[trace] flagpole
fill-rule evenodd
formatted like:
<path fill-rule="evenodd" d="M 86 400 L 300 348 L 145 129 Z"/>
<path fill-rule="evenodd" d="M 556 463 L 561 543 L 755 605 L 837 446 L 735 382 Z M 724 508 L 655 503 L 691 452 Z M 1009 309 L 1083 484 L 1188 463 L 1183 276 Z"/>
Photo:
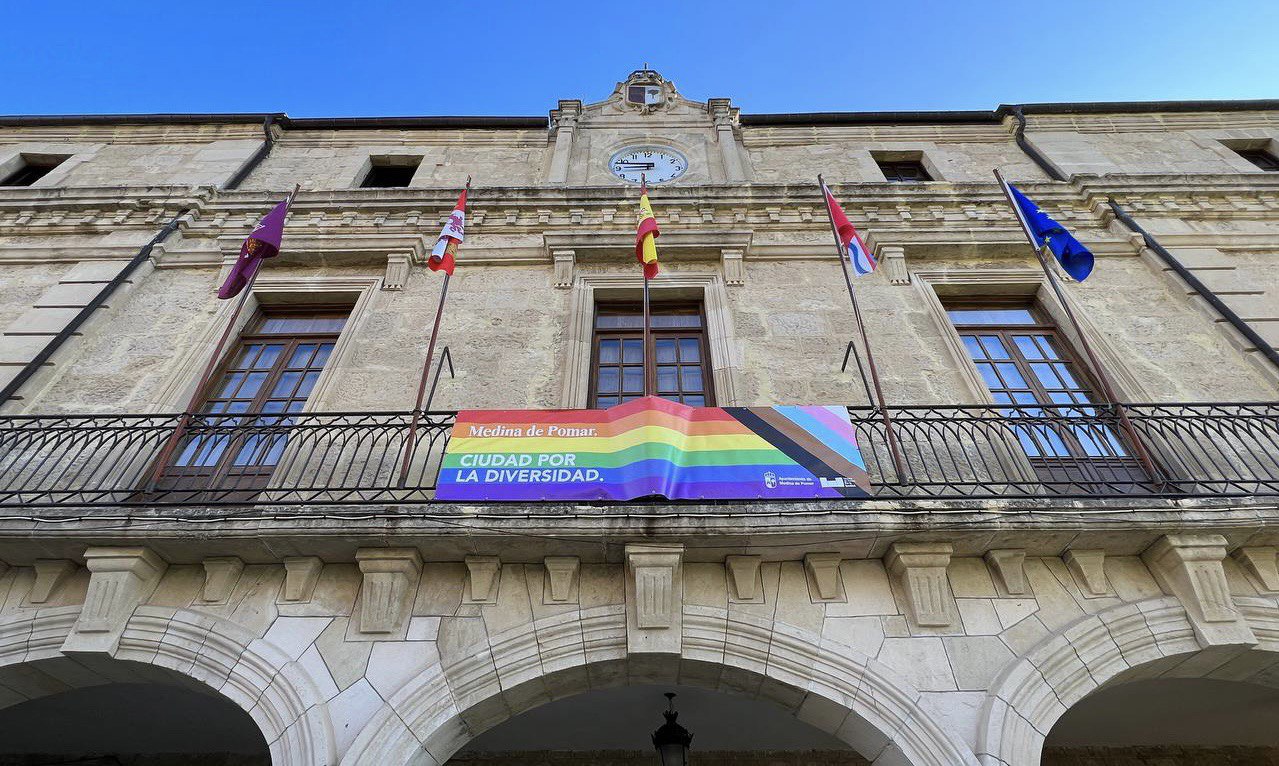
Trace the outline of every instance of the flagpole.
<path fill-rule="evenodd" d="M 415 442 L 425 396 L 434 360 L 434 353 L 442 320 L 442 316 L 451 276 L 447 271 L 443 278 L 441 291 L 436 310 L 434 321 L 413 410 L 399 477 L 396 488 L 403 489 L 406 485 L 413 455 L 415 451 Z M 468 204 L 472 178 L 468 175 L 465 186 Z"/>
<path fill-rule="evenodd" d="M 160 453 L 154 470 L 146 488 L 147 493 L 153 491 L 161 479 L 182 437 L 189 426 L 196 409 L 201 403 L 212 376 L 219 366 L 228 341 L 233 333 L 238 329 L 238 321 L 264 264 L 260 261 L 243 288 L 229 319 L 210 356 L 186 406 L 183 411 L 175 428 L 166 441 Z M 293 192 L 289 195 L 286 216 L 300 188 L 300 184 L 296 184 Z"/>
<path fill-rule="evenodd" d="M 823 176 L 818 174 L 819 188 L 828 212 L 828 217 L 855 318 L 866 354 L 866 361 L 871 375 L 882 422 L 885 427 L 886 441 L 897 473 L 898 483 L 905 483 L 907 476 L 905 462 L 902 456 L 891 418 L 886 405 L 879 376 L 853 284 L 846 260 L 846 252 L 835 225 Z M 866 384 L 864 373 L 862 377 L 864 388 Z M 858 360 L 859 372 L 861 368 L 859 355 Z M 871 393 L 867 389 L 868 401 Z M 854 344 L 854 353 L 858 352 Z"/>
<path fill-rule="evenodd" d="M 650 393 L 649 366 L 650 340 L 650 308 L 649 279 L 647 273 L 647 264 L 641 261 L 643 280 L 642 300 L 643 312 L 643 395 L 647 397 Z M 646 174 L 641 173 L 641 195 L 647 195 Z"/>
<path fill-rule="evenodd" d="M 1149 478 L 1158 482 L 1162 481 L 1149 451 L 1131 422 L 1124 408 L 1117 398 L 1109 377 L 1079 324 L 1056 275 L 1049 265 L 1044 255 L 1046 244 L 1042 247 L 1037 243 L 1023 212 L 1013 196 L 1009 185 L 997 168 L 994 174 L 1023 231 L 1054 294 L 1058 304 L 1063 310 L 1079 343 L 1085 354 L 1101 388 L 1107 404 L 1114 406 L 1121 428 L 1131 441 L 1135 456 Z"/>

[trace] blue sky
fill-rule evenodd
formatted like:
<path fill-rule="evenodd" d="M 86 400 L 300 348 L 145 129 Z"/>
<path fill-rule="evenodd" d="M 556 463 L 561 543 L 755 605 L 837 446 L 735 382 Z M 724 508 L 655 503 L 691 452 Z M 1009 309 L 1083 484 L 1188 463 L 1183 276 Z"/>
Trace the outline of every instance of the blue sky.
<path fill-rule="evenodd" d="M 294 116 L 490 114 L 543 115 L 561 98 L 602 99 L 615 83 L 647 60 L 691 98 L 729 97 L 746 112 L 989 109 L 1001 103 L 1058 101 L 1279 98 L 1279 2 L 1194 1 L 942 2 L 608 2 L 417 2 L 335 1 L 71 2 L 29 0 L 7 4 L 0 58 L 0 114 L 284 111 Z"/>

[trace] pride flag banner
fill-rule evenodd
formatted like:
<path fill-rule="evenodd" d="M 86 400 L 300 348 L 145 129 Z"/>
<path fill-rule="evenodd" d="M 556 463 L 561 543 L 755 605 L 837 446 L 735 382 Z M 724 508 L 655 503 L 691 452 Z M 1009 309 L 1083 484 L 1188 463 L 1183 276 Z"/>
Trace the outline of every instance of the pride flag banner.
<path fill-rule="evenodd" d="M 846 409 L 838 406 L 802 406 L 695 408 L 656 397 L 645 397 L 604 410 L 471 410 L 459 412 L 443 461 L 436 496 L 439 500 L 482 501 L 628 500 L 658 495 L 672 500 L 857 498 L 869 496 L 869 479 Z"/>

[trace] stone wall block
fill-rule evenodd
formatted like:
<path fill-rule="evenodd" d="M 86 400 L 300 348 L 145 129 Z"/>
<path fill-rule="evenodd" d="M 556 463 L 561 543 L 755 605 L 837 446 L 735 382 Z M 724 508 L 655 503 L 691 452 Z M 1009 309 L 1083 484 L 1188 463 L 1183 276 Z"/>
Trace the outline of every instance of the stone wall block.
<path fill-rule="evenodd" d="M 87 549 L 84 554 L 90 577 L 85 603 L 80 615 L 62 647 L 64 653 L 76 652 L 113 654 L 117 648 L 125 627 L 134 610 L 156 587 L 166 567 L 165 562 L 149 549 L 142 547 L 96 547 Z"/>
<path fill-rule="evenodd" d="M 1279 549 L 1274 546 L 1259 546 L 1255 547 L 1241 547 L 1233 552 L 1232 556 L 1249 575 L 1254 579 L 1254 583 L 1264 592 L 1273 593 L 1279 592 Z"/>
<path fill-rule="evenodd" d="M 47 602 L 62 583 L 75 572 L 76 566 L 73 561 L 61 559 L 39 559 L 34 564 L 35 580 L 27 600 L 33 604 L 42 604 Z M 0 576 L 4 573 L 0 569 Z"/>
<path fill-rule="evenodd" d="M 237 557 L 231 556 L 224 557 L 212 557 L 204 559 L 203 566 L 205 573 L 205 580 L 199 596 L 200 601 L 207 604 L 222 604 L 227 602 L 244 568 L 244 562 Z"/>
<path fill-rule="evenodd" d="M 422 566 L 421 556 L 415 548 L 361 548 L 356 551 L 356 558 L 363 577 L 360 593 L 360 611 L 358 628 L 361 633 L 388 634 L 397 633 L 405 629 Z"/>
<path fill-rule="evenodd" d="M 909 615 L 916 624 L 922 627 L 946 627 L 955 622 L 954 598 L 951 591 L 946 571 L 953 549 L 951 543 L 893 543 L 885 560 L 885 566 L 898 583 L 907 600 Z"/>
<path fill-rule="evenodd" d="M 1205 644 L 1255 644 L 1257 640 L 1233 602 L 1222 563 L 1226 555 L 1226 541 L 1223 536 L 1212 534 L 1190 534 L 1186 535 L 1164 535 L 1143 553 L 1143 558 L 1161 586 L 1180 600 L 1188 613 L 1197 638 Z"/>
<path fill-rule="evenodd" d="M 323 568 L 323 561 L 315 556 L 284 557 L 285 578 L 278 601 L 282 603 L 306 603 L 311 601 L 318 581 Z"/>
<path fill-rule="evenodd" d="M 682 567 L 683 545 L 667 546 L 636 544 L 629 544 L 625 547 L 626 579 L 627 648 L 628 653 L 680 653 L 682 641 L 683 575 Z"/>

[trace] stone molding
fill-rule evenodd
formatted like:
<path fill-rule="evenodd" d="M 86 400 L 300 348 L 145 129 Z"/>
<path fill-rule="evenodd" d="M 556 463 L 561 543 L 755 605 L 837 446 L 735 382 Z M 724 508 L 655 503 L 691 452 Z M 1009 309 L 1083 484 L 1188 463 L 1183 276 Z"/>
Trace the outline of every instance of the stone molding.
<path fill-rule="evenodd" d="M 946 571 L 953 551 L 953 544 L 943 542 L 925 543 L 897 542 L 891 546 L 885 559 L 886 570 L 894 577 L 905 596 L 911 620 L 920 627 L 947 627 L 956 621 L 954 599 Z"/>
<path fill-rule="evenodd" d="M 624 546 L 627 629 L 627 652 L 633 654 L 655 653 L 678 654 L 681 649 L 683 589 L 683 545 L 650 545 L 633 543 Z"/>
<path fill-rule="evenodd" d="M 1206 644 L 1255 644 L 1257 640 L 1234 603 L 1222 563 L 1226 556 L 1226 540 L 1224 536 L 1208 534 L 1164 535 L 1143 553 L 1142 557 L 1161 587 L 1181 600 L 1187 611 L 1199 639 Z"/>
<path fill-rule="evenodd" d="M 113 654 L 118 646 L 126 624 L 134 610 L 154 589 L 167 567 L 166 563 L 146 547 L 91 547 L 83 553 L 90 576 L 84 605 L 72 631 L 63 644 L 62 651 Z"/>
<path fill-rule="evenodd" d="M 203 563 L 205 575 L 205 580 L 201 590 L 199 600 L 207 604 L 223 604 L 227 602 L 244 569 L 244 564 L 242 560 L 234 556 L 204 558 Z"/>
<path fill-rule="evenodd" d="M 360 590 L 358 630 L 362 633 L 377 634 L 397 634 L 405 629 L 422 569 L 422 559 L 416 548 L 362 548 L 356 551 L 356 559 L 363 578 Z"/>
<path fill-rule="evenodd" d="M 27 600 L 33 604 L 39 604 L 46 603 L 67 578 L 71 576 L 77 568 L 73 561 L 62 559 L 38 559 L 34 563 L 35 580 Z"/>
<path fill-rule="evenodd" d="M 285 577 L 278 603 L 306 603 L 312 600 L 315 588 L 323 568 L 322 560 L 314 556 L 285 557 L 282 562 L 285 570 Z"/>

